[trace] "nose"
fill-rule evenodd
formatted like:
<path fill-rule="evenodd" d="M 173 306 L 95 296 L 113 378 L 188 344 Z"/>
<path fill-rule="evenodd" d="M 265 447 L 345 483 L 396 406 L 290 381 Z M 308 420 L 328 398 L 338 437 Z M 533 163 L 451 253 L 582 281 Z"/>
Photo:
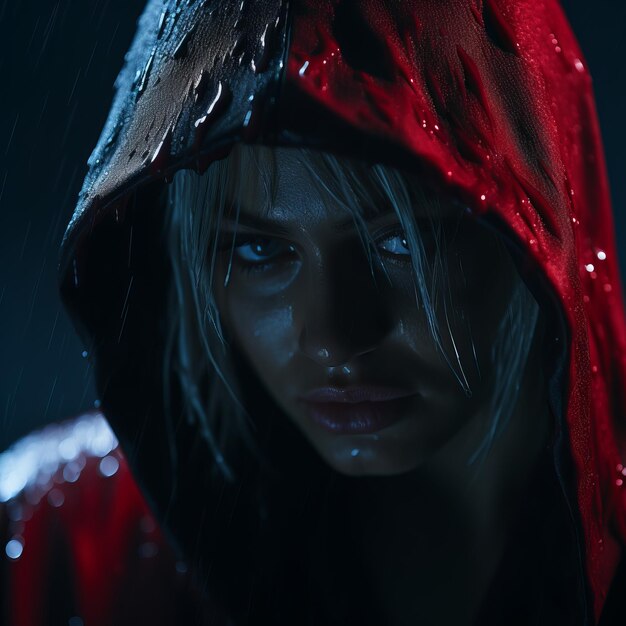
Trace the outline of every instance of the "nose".
<path fill-rule="evenodd" d="M 390 330 L 392 325 L 390 312 L 385 304 L 383 295 L 377 286 L 367 259 L 363 258 L 359 261 L 354 254 L 345 254 L 324 266 L 316 268 L 309 279 L 302 303 L 303 308 L 299 344 L 300 351 L 314 361 L 325 367 L 334 367 L 343 365 L 356 357 L 374 351 Z"/>

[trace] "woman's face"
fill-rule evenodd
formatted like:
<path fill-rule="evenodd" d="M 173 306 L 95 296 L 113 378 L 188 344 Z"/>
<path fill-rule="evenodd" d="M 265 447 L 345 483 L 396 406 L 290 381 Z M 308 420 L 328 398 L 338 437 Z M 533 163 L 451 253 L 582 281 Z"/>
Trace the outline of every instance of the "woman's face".
<path fill-rule="evenodd" d="M 397 215 L 386 205 L 363 207 L 362 214 L 378 254 L 369 258 L 351 214 L 330 197 L 292 150 L 276 149 L 277 185 L 269 211 L 261 197 L 263 185 L 242 197 L 237 223 L 232 212 L 225 215 L 214 287 L 221 320 L 231 343 L 240 351 L 278 406 L 330 466 L 347 475 L 391 475 L 411 471 L 427 461 L 470 423 L 488 419 L 491 376 L 490 352 L 499 323 L 509 302 L 516 274 L 512 261 L 493 236 L 451 205 L 443 209 L 439 224 L 443 231 L 441 256 L 450 285 L 432 293 L 442 350 L 436 345 L 416 289 L 410 254 Z M 435 256 L 437 243 L 427 227 L 422 241 L 427 259 Z M 417 224 L 429 223 L 425 206 L 413 206 Z M 472 392 L 469 398 L 459 381 L 465 379 Z"/>

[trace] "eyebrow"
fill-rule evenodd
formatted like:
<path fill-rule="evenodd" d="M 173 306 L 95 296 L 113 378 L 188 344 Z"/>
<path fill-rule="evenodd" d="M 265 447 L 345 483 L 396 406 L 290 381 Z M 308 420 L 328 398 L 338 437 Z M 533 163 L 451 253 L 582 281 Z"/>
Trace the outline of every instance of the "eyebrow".
<path fill-rule="evenodd" d="M 239 225 L 260 230 L 282 235 L 287 235 L 292 231 L 284 222 L 258 216 L 241 210 L 237 218 L 224 217 L 223 222 L 230 225 Z M 364 209 L 362 219 L 367 223 L 373 222 L 395 213 L 390 205 L 381 210 L 369 209 Z M 354 217 L 350 216 L 335 225 L 336 230 L 343 231 L 350 229 L 355 223 Z"/>

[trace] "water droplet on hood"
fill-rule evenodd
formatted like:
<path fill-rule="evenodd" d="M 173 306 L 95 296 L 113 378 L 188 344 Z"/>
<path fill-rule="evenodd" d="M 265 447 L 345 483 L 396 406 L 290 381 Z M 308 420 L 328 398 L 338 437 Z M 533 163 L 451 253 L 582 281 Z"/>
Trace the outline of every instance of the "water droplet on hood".
<path fill-rule="evenodd" d="M 218 84 L 216 94 L 214 98 L 211 102 L 204 116 L 195 121 L 195 127 L 197 128 L 206 123 L 218 109 L 221 101 L 225 93 L 224 87 L 221 81 Z"/>
<path fill-rule="evenodd" d="M 158 26 L 157 37 L 159 40 L 162 36 L 165 29 L 165 27 L 168 15 L 168 10 L 167 8 L 162 11 L 162 12 L 160 16 Z"/>
<path fill-rule="evenodd" d="M 181 59 L 187 56 L 189 51 L 189 43 L 195 31 L 196 25 L 194 24 L 192 28 L 184 34 L 175 48 L 173 54 L 173 58 L 177 60 Z"/>

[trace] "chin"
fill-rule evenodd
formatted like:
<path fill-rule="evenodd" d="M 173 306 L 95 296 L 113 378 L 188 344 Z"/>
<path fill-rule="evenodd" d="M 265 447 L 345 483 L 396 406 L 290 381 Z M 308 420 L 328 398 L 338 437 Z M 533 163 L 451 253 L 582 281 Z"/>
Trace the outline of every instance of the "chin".
<path fill-rule="evenodd" d="M 344 442 L 329 449 L 316 449 L 329 466 L 342 475 L 355 477 L 376 476 L 395 476 L 405 474 L 418 468 L 424 463 L 424 459 L 414 457 L 408 458 L 397 451 L 387 449 L 382 450 L 371 442 Z"/>

